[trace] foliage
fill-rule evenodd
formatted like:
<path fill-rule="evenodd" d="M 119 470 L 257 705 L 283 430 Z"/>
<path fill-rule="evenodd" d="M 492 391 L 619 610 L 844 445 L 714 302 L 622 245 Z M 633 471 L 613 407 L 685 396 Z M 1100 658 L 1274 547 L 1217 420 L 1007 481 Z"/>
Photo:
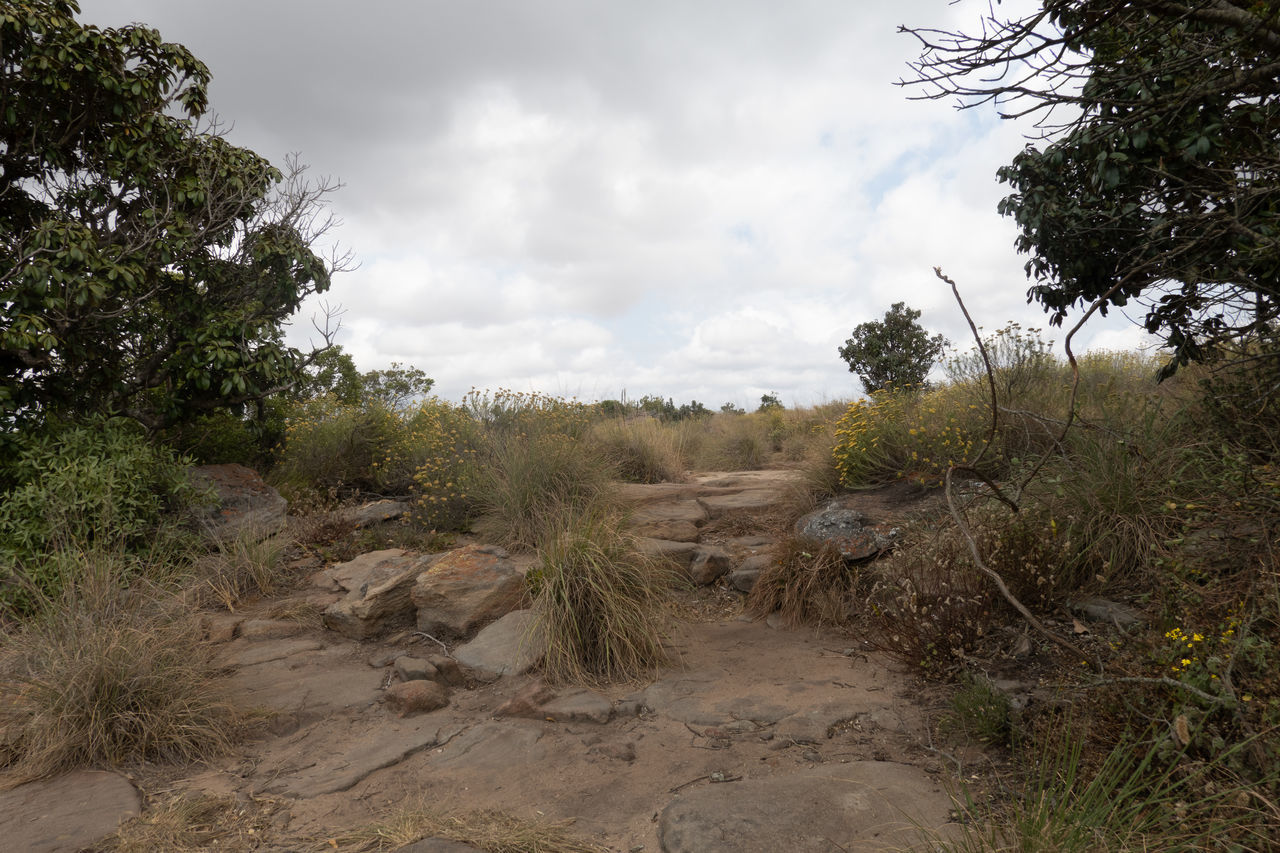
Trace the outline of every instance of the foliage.
<path fill-rule="evenodd" d="M 225 748 L 238 725 L 230 709 L 217 695 L 212 649 L 201 642 L 199 626 L 176 600 L 142 590 L 120 594 L 129 566 L 121 552 L 102 549 L 82 556 L 72 584 L 42 612 L 5 635 L 0 647 L 0 726 L 5 738 L 0 757 L 22 776 L 41 776 L 76 767 L 150 760 L 189 760 L 207 757 Z"/>
<path fill-rule="evenodd" d="M 566 516 L 562 525 L 545 539 L 538 551 L 540 566 L 537 570 L 534 605 L 539 633 L 546 646 L 543 667 L 548 678 L 554 682 L 589 683 L 629 680 L 648 674 L 668 659 L 663 640 L 664 602 L 671 579 L 665 570 L 637 550 L 635 538 L 623 532 L 618 518 L 598 507 L 588 507 L 580 514 Z"/>
<path fill-rule="evenodd" d="M 994 103 L 1005 118 L 1038 113 L 1045 142 L 1028 146 L 997 174 L 1013 190 L 999 208 L 1019 226 L 1018 250 L 1030 256 L 1026 269 L 1035 282 L 1029 292 L 1059 325 L 1073 307 L 1099 301 L 1103 309 L 1137 300 L 1146 306 L 1146 330 L 1160 334 L 1173 352 L 1168 368 L 1210 356 L 1219 344 L 1260 332 L 1280 317 L 1275 261 L 1280 247 L 1280 139 L 1273 130 L 1280 118 L 1280 75 L 1273 60 L 1280 45 L 1280 11 L 1274 4 L 1226 0 L 1180 4 L 1141 0 L 1120 5 L 1096 0 L 1041 0 L 1040 7 L 1012 20 L 991 12 L 975 35 L 924 29 L 910 30 L 924 45 L 911 83 L 925 86 L 924 98 L 959 95 L 964 106 Z"/>
<path fill-rule="evenodd" d="M 756 412 L 766 412 L 785 408 L 776 393 L 766 393 L 761 396 L 759 406 Z"/>
<path fill-rule="evenodd" d="M 882 320 L 863 323 L 855 328 L 852 335 L 839 350 L 840 357 L 847 362 L 850 371 L 859 375 L 866 393 L 873 394 L 888 387 L 922 386 L 932 366 L 944 349 L 947 340 L 940 334 L 930 336 L 917 322 L 922 313 L 899 302 L 893 304 Z"/>
<path fill-rule="evenodd" d="M 361 398 L 370 401 L 375 402 L 392 411 L 411 409 L 426 398 L 434 384 L 434 380 L 426 376 L 422 370 L 413 366 L 394 362 L 388 369 L 369 371 L 361 376 Z"/>
<path fill-rule="evenodd" d="M 69 565 L 65 555 L 98 549 L 145 547 L 172 512 L 196 497 L 185 477 L 179 459 L 148 441 L 135 424 L 114 418 L 24 434 L 16 449 L 16 457 L 3 469 L 10 481 L 0 503 L 0 608 L 28 609 L 35 603 L 32 595 L 57 597 L 65 584 L 76 580 L 65 573 L 76 568 L 74 559 Z"/>
<path fill-rule="evenodd" d="M 233 408 L 290 387 L 306 358 L 283 342 L 282 325 L 310 294 L 325 291 L 339 259 L 326 263 L 310 249 L 329 224 L 319 215 L 330 186 L 309 184 L 302 168 L 292 163 L 287 177 L 253 152 L 229 144 L 212 127 L 204 127 L 210 71 L 186 49 L 139 25 L 103 30 L 75 22 L 75 2 L 0 3 L 0 181 L 0 424 L 7 430 L 54 415 L 126 414 L 153 428 L 218 408 Z"/>
<path fill-rule="evenodd" d="M 665 424 L 653 418 L 644 417 L 631 419 L 610 419 L 597 424 L 592 433 L 592 442 L 601 452 L 616 476 L 626 481 L 644 483 L 678 482 L 684 478 L 685 465 L 683 449 L 685 433 L 680 424 Z"/>
<path fill-rule="evenodd" d="M 474 515 L 479 475 L 477 449 L 480 445 L 479 427 L 466 410 L 437 398 L 431 398 L 424 402 L 413 416 L 411 446 L 415 452 L 416 469 L 413 474 L 414 490 L 416 494 L 414 516 L 426 528 L 440 532 L 464 530 Z"/>
<path fill-rule="evenodd" d="M 406 425 L 400 417 L 379 405 L 351 404 L 326 396 L 297 403 L 291 407 L 273 479 L 297 498 L 308 492 L 343 496 L 358 492 L 371 492 L 389 488 L 402 492 L 407 489 L 405 467 L 395 456 L 393 448 Z"/>

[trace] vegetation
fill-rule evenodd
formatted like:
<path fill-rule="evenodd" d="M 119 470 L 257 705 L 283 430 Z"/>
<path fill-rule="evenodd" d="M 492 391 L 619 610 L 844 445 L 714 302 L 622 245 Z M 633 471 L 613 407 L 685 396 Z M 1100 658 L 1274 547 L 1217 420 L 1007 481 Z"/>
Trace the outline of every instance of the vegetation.
<path fill-rule="evenodd" d="M 1028 146 L 997 174 L 1012 190 L 1000 210 L 1019 224 L 1018 250 L 1030 256 L 1026 273 L 1036 281 L 1029 292 L 1059 325 L 1074 305 L 1124 306 L 1137 300 L 1146 307 L 1146 329 L 1162 336 L 1172 352 L 1170 368 L 1226 350 L 1245 358 L 1244 341 L 1266 339 L 1268 361 L 1280 356 L 1271 333 L 1280 314 L 1274 260 L 1280 248 L 1280 142 L 1273 130 L 1280 115 L 1280 76 L 1273 61 L 1280 41 L 1280 12 L 1274 4 L 1227 0 L 1179 4 L 1142 0 L 1121 5 L 1095 0 L 1045 0 L 1018 19 L 993 10 L 973 35 L 927 29 L 910 30 L 924 46 L 909 83 L 923 88 L 922 98 L 958 95 L 965 106 L 994 103 L 1004 117 L 1037 116 L 1044 141 Z"/>
<path fill-rule="evenodd" d="M 840 357 L 847 362 L 850 372 L 858 374 L 866 394 L 873 394 L 887 388 L 924 385 L 927 375 L 946 345 L 946 339 L 940 334 L 929 335 L 917 322 L 922 313 L 899 302 L 893 304 L 882 320 L 865 322 L 856 327 L 851 336 L 839 350 Z"/>

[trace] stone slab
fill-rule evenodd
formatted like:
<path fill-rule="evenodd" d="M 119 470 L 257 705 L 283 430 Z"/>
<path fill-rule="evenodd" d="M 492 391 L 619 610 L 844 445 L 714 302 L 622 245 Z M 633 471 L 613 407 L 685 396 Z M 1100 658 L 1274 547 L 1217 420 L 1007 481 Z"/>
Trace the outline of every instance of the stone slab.
<path fill-rule="evenodd" d="M 94 848 L 101 839 L 117 831 L 121 823 L 141 813 L 141 797 L 132 784 L 121 775 L 107 771 L 80 770 L 50 779 L 28 783 L 0 794 L 0 849 L 27 853 L 71 853 Z"/>
<path fill-rule="evenodd" d="M 457 662 L 468 669 L 480 681 L 494 681 L 503 676 L 524 674 L 533 668 L 542 657 L 542 642 L 535 625 L 535 616 L 532 610 L 516 610 L 483 628 L 471 641 L 457 648 L 453 654 Z"/>

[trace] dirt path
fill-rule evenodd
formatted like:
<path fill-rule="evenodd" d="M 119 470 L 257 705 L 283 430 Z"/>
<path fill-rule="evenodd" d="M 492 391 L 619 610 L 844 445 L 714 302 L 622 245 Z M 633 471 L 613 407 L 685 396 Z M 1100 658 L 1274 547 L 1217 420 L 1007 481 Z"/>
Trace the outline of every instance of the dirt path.
<path fill-rule="evenodd" d="M 275 712 L 264 736 L 200 772 L 138 779 L 145 792 L 187 792 L 273 803 L 274 816 L 251 849 L 298 850 L 372 820 L 410 798 L 444 811 L 494 809 L 520 817 L 574 820 L 574 833 L 617 851 L 844 851 L 901 848 L 919 841 L 919 828 L 945 825 L 951 806 L 938 763 L 921 745 L 928 739 L 906 675 L 850 637 L 828 632 L 780 629 L 740 616 L 741 595 L 722 586 L 691 594 L 672 633 L 677 662 L 652 683 L 617 686 L 597 692 L 562 690 L 531 717 L 498 715 L 505 703 L 538 690 L 535 675 L 508 676 L 455 689 L 446 708 L 401 719 L 383 703 L 394 657 L 441 651 L 430 641 L 406 631 L 388 641 L 356 642 L 322 629 L 265 617 L 288 609 L 320 606 L 336 596 L 309 588 L 210 624 L 222 640 L 228 691 L 235 702 Z M 767 550 L 768 536 L 743 534 L 743 520 L 767 511 L 783 497 L 791 472 L 702 475 L 686 486 L 625 487 L 642 532 L 677 533 L 687 546 L 706 547 L 708 538 L 737 561 Z"/>

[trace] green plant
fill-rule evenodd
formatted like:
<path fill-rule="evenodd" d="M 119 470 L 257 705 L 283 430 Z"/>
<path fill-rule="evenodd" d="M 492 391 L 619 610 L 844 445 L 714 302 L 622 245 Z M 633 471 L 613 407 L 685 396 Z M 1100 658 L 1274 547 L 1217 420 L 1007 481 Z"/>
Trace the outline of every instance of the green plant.
<path fill-rule="evenodd" d="M 0 7 L 0 98 L 6 109 L 0 128 L 0 165 L 6 201 L 0 208 L 0 267 L 5 270 L 0 301 L 0 431 L 37 425 L 49 418 L 125 413 L 152 428 L 268 396 L 295 380 L 307 357 L 283 342 L 283 327 L 309 295 L 327 290 L 334 267 L 310 249 L 324 231 L 323 200 L 332 187 L 308 183 L 303 168 L 292 162 L 287 177 L 256 153 L 230 144 L 207 121 L 210 72 L 191 52 L 142 24 L 101 29 L 76 22 L 77 3 L 43 0 Z"/>
<path fill-rule="evenodd" d="M 847 362 L 850 371 L 859 375 L 866 393 L 873 394 L 890 387 L 923 386 L 930 369 L 946 345 L 946 339 L 940 334 L 930 335 L 917 323 L 922 312 L 905 307 L 903 302 L 893 304 L 881 320 L 863 323 L 855 328 L 852 335 L 839 350 L 840 357 Z"/>
<path fill-rule="evenodd" d="M 1008 696 L 996 689 L 986 677 L 966 673 L 962 676 L 960 688 L 950 698 L 950 712 L 944 721 L 949 727 L 976 741 L 989 744 L 1002 744 L 1009 738 L 1011 727 L 1011 704 Z"/>
<path fill-rule="evenodd" d="M 211 648 L 201 642 L 199 623 L 188 616 L 181 601 L 144 585 L 125 591 L 129 561 L 118 552 L 97 549 L 81 555 L 75 583 L 65 586 L 60 596 L 0 639 L 0 720 L 4 763 L 24 777 L 40 776 L 75 767 L 145 760 L 189 760 L 207 757 L 225 748 L 239 723 L 216 691 L 216 669 Z"/>
<path fill-rule="evenodd" d="M 577 515 L 564 518 L 560 527 L 540 546 L 534 605 L 539 635 L 545 643 L 543 670 L 549 679 L 556 682 L 589 683 L 629 680 L 649 673 L 669 658 L 663 641 L 665 618 L 664 602 L 672 579 L 667 568 L 638 552 L 634 538 L 623 532 L 618 518 L 594 506 Z"/>
<path fill-rule="evenodd" d="M 185 477 L 180 459 L 149 442 L 135 424 L 113 418 L 22 435 L 16 443 L 16 454 L 3 469 L 11 484 L 0 502 L 0 608 L 25 611 L 36 605 L 33 595 L 57 598 L 65 584 L 74 583 L 75 560 L 68 562 L 62 556 L 92 549 L 140 550 L 157 537 L 173 513 L 197 497 Z"/>
<path fill-rule="evenodd" d="M 666 424 L 649 417 L 626 419 L 611 419 L 597 423 L 590 437 L 617 476 L 626 481 L 644 483 L 677 482 L 683 478 L 685 468 L 683 450 L 685 442 L 685 431 L 682 424 Z"/>

